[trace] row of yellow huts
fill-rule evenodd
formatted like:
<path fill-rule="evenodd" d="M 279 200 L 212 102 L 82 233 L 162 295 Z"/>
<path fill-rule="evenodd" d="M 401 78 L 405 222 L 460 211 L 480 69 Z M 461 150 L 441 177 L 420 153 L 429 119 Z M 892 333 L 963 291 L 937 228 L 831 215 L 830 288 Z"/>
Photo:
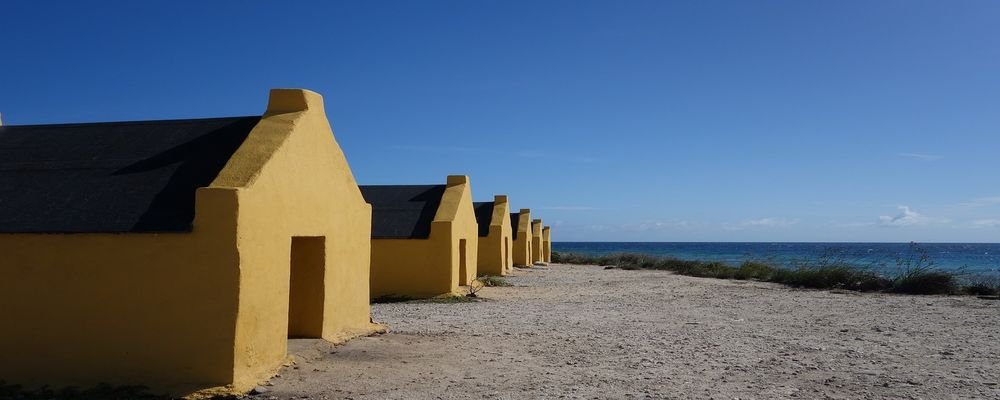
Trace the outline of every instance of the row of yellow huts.
<path fill-rule="evenodd" d="M 139 384 L 176 395 L 214 389 L 244 391 L 272 375 L 286 358 L 288 337 L 322 338 L 335 343 L 382 329 L 370 319 L 370 299 L 383 296 L 424 297 L 454 294 L 481 274 L 504 275 L 515 266 L 550 261 L 551 231 L 525 209 L 511 213 L 507 196 L 497 195 L 492 202 L 473 203 L 468 176 L 451 176 L 441 185 L 358 186 L 330 127 L 320 95 L 303 89 L 274 89 L 262 116 L 181 120 L 20 126 L 0 126 L 0 355 L 0 380 L 4 384 L 70 386 Z"/>

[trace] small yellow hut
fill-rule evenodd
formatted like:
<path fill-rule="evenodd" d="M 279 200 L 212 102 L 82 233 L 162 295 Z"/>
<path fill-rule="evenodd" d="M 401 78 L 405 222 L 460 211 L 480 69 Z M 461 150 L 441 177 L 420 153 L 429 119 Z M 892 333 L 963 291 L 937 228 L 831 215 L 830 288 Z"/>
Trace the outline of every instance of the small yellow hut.
<path fill-rule="evenodd" d="M 365 198 L 373 207 L 371 274 L 370 289 L 372 298 L 390 296 L 395 297 L 424 298 L 457 293 L 460 286 L 468 285 L 477 278 L 478 228 L 474 211 L 468 176 L 448 176 L 446 185 L 365 185 L 360 187 Z"/>
<path fill-rule="evenodd" d="M 513 269 L 512 250 L 512 232 L 511 221 L 509 217 L 510 211 L 507 196 L 498 194 L 493 202 L 476 202 L 474 205 L 479 231 L 478 260 L 478 274 L 493 275 L 497 276 L 505 275 Z"/>
<path fill-rule="evenodd" d="M 551 257 L 552 253 L 551 248 L 552 243 L 551 240 L 551 227 L 545 226 L 542 231 L 543 254 L 542 255 L 543 261 L 547 263 L 551 263 Z"/>
<path fill-rule="evenodd" d="M 512 230 L 513 250 L 513 265 L 522 267 L 531 266 L 533 263 L 531 258 L 532 250 L 532 227 L 530 213 L 530 209 L 520 209 L 519 212 L 510 214 Z"/>
<path fill-rule="evenodd" d="M 543 255 L 542 224 L 542 219 L 536 219 L 531 222 L 532 241 L 532 247 L 531 251 L 532 259 L 532 263 L 544 263 Z"/>
<path fill-rule="evenodd" d="M 331 131 L 320 95 L 306 90 L 273 89 L 264 116 L 207 119 L 0 127 L 0 296 L 4 320 L 0 335 L 0 378 L 9 384 L 87 387 L 96 383 L 146 385 L 156 391 L 179 394 L 226 385 L 240 392 L 271 376 L 286 358 L 287 337 L 310 337 L 336 341 L 371 332 L 368 285 L 371 208 L 363 200 L 346 160 Z"/>

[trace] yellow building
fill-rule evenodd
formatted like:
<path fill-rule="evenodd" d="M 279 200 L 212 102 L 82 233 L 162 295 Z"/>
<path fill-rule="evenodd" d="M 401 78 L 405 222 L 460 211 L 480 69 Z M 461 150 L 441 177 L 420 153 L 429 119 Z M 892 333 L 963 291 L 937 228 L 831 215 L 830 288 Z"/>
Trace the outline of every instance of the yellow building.
<path fill-rule="evenodd" d="M 530 209 L 520 209 L 518 213 L 511 213 L 512 238 L 513 242 L 513 265 L 523 267 L 532 265 L 532 227 L 530 213 Z"/>
<path fill-rule="evenodd" d="M 145 385 L 156 391 L 180 394 L 229 384 L 228 390 L 246 390 L 272 375 L 285 359 L 288 336 L 320 338 L 337 342 L 378 328 L 370 322 L 368 283 L 370 208 L 363 200 L 346 160 L 332 134 L 320 95 L 305 90 L 273 89 L 264 116 L 209 119 L 0 127 L 0 298 L 3 320 L 0 336 L 0 378 L 9 384 L 87 387 L 96 383 Z"/>
<path fill-rule="evenodd" d="M 371 249 L 371 297 L 376 298 L 385 296 L 415 298 L 424 298 L 458 293 L 459 286 L 468 285 L 477 277 L 478 228 L 474 211 L 468 176 L 448 176 L 446 185 L 366 185 L 360 187 L 364 197 L 372 206 L 373 214 Z"/>
<path fill-rule="evenodd" d="M 531 251 L 532 259 L 532 263 L 544 263 L 543 256 L 542 223 L 542 219 L 536 219 L 531 222 L 532 240 L 531 239 L 532 245 Z"/>
<path fill-rule="evenodd" d="M 499 276 L 505 275 L 513 269 L 512 250 L 512 231 L 508 198 L 504 195 L 497 195 L 493 202 L 474 202 L 474 207 L 479 231 L 478 252 L 478 274 Z"/>
<path fill-rule="evenodd" d="M 547 263 L 551 263 L 551 227 L 545 226 L 542 231 L 542 244 L 543 248 L 542 257 L 543 261 Z"/>

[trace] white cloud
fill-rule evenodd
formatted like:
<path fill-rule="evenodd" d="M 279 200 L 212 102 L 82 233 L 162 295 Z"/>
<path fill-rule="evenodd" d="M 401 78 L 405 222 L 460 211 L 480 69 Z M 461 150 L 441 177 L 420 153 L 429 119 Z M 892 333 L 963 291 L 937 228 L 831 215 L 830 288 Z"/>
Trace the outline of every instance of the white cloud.
<path fill-rule="evenodd" d="M 841 228 L 848 228 L 869 227 L 876 224 L 875 223 L 869 222 L 859 222 L 855 221 L 851 222 L 845 222 L 833 221 L 826 225 Z"/>
<path fill-rule="evenodd" d="M 634 225 L 632 224 L 626 225 L 627 229 L 639 231 L 660 231 L 684 229 L 688 229 L 700 224 L 693 224 L 687 221 L 650 221 Z"/>
<path fill-rule="evenodd" d="M 918 153 L 897 153 L 897 156 L 913 159 L 921 161 L 935 161 L 939 160 L 943 158 L 943 156 L 937 155 L 926 154 Z"/>
<path fill-rule="evenodd" d="M 878 221 L 879 225 L 888 227 L 919 225 L 925 224 L 931 220 L 906 206 L 897 206 L 899 213 L 893 216 L 883 215 L 878 217 Z"/>
<path fill-rule="evenodd" d="M 798 224 L 801 220 L 797 219 L 776 218 L 767 218 L 744 220 L 737 224 L 724 224 L 722 229 L 729 230 L 741 230 L 749 228 L 777 228 L 786 227 Z"/>
<path fill-rule="evenodd" d="M 605 232 L 614 231 L 616 230 L 612 227 L 607 225 L 595 224 L 590 226 L 589 225 L 589 230 L 597 232 Z"/>
<path fill-rule="evenodd" d="M 669 232 L 691 230 L 709 227 L 709 224 L 697 222 L 681 221 L 644 221 L 644 222 L 609 225 L 599 224 L 590 225 L 587 228 L 592 231 L 607 232 L 636 233 Z"/>
<path fill-rule="evenodd" d="M 980 219 L 972 222 L 973 227 L 992 228 L 1000 228 L 1000 219 Z"/>
<path fill-rule="evenodd" d="M 799 221 L 799 219 L 772 218 L 763 218 L 760 219 L 744 221 L 744 224 L 751 226 L 788 226 L 797 224 Z"/>
<path fill-rule="evenodd" d="M 987 207 L 987 206 L 1000 205 L 1000 196 L 995 197 L 986 197 L 976 198 L 968 202 L 959 204 L 959 206 L 968 208 Z"/>

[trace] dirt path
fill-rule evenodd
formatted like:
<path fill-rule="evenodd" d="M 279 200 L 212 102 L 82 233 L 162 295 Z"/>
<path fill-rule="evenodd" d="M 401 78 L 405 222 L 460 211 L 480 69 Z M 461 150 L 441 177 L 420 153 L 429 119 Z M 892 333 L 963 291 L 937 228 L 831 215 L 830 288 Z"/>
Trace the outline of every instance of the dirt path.
<path fill-rule="evenodd" d="M 300 360 L 252 398 L 369 399 L 687 398 L 730 399 L 1000 398 L 1000 303 L 966 297 L 906 296 L 795 290 L 772 284 L 683 277 L 664 272 L 607 270 L 594 266 L 553 265 L 547 269 L 517 271 L 510 280 L 516 287 L 488 288 L 481 293 L 491 301 L 459 304 L 373 304 L 374 319 L 389 325 L 392 333 L 354 340 L 337 348 L 320 341 L 294 341 L 291 352 Z"/>

